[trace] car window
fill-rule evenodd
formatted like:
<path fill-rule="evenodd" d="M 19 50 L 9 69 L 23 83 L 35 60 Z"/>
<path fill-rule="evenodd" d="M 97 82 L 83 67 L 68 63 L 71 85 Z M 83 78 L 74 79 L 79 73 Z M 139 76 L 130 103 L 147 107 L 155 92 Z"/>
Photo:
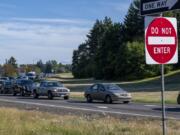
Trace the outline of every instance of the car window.
<path fill-rule="evenodd" d="M 45 82 L 42 82 L 40 85 L 40 87 L 44 87 L 45 86 Z"/>
<path fill-rule="evenodd" d="M 33 82 L 33 86 L 36 87 L 40 87 L 40 83 L 35 82 L 34 84 Z"/>
<path fill-rule="evenodd" d="M 99 90 L 101 91 L 105 91 L 105 88 L 101 85 L 99 85 Z"/>
<path fill-rule="evenodd" d="M 113 84 L 108 84 L 104 86 L 106 87 L 106 89 L 110 91 L 117 91 L 126 92 L 124 90 L 117 85 Z"/>
<path fill-rule="evenodd" d="M 47 85 L 47 87 L 63 87 L 63 85 L 61 83 L 57 82 L 48 82 Z"/>
<path fill-rule="evenodd" d="M 98 89 L 98 85 L 93 85 L 95 86 L 92 86 L 91 90 L 93 91 L 97 91 Z"/>
<path fill-rule="evenodd" d="M 19 84 L 22 82 L 19 80 L 18 79 L 16 83 Z"/>
<path fill-rule="evenodd" d="M 32 84 L 34 83 L 30 80 L 22 80 L 22 82 L 20 83 L 25 84 Z"/>

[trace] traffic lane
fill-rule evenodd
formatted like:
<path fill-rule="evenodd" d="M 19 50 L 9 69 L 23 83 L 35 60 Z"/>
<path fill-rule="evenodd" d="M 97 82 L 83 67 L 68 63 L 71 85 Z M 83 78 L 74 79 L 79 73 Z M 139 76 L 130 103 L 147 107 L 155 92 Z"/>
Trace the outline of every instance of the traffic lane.
<path fill-rule="evenodd" d="M 19 97 L 16 99 L 25 100 L 31 100 L 29 101 L 34 102 L 38 101 L 40 103 L 52 104 L 57 105 L 65 105 L 72 106 L 83 107 L 96 109 L 98 108 L 107 110 L 107 109 L 115 111 L 122 111 L 122 109 L 126 111 L 132 111 L 139 112 L 137 111 L 143 112 L 141 111 L 151 113 L 150 111 L 153 111 L 153 115 L 156 112 L 161 114 L 161 105 L 155 104 L 151 104 L 135 103 L 125 104 L 117 102 L 116 102 L 112 104 L 107 104 L 103 102 L 100 102 L 96 101 L 92 103 L 88 103 L 84 100 L 74 100 L 76 99 L 65 100 L 58 98 L 53 99 L 55 100 L 50 100 L 45 97 L 42 97 L 38 99 L 29 98 Z M 166 108 L 167 113 L 173 113 L 178 115 L 180 111 L 180 106 L 178 105 L 167 105 Z"/>
<path fill-rule="evenodd" d="M 73 99 L 67 101 L 57 98 L 53 99 L 55 100 L 50 100 L 46 98 L 43 97 L 39 99 L 34 99 L 31 97 L 22 97 L 4 96 L 0 96 L 0 101 L 3 102 L 9 102 L 19 104 L 36 105 L 45 107 L 49 108 L 47 107 L 61 108 L 77 110 L 95 112 L 100 112 L 116 114 L 124 114 L 142 116 L 157 117 L 161 117 L 161 107 L 162 106 L 153 104 L 154 105 L 142 104 L 131 103 L 129 104 L 123 104 L 117 103 L 111 104 L 107 104 L 100 102 L 91 103 L 87 103 L 84 101 L 73 100 Z M 179 106 L 173 105 L 168 105 L 166 109 L 167 109 L 167 116 L 175 118 L 180 119 L 180 118 L 179 114 L 180 110 Z"/>
<path fill-rule="evenodd" d="M 107 104 L 103 102 L 99 102 L 97 101 L 92 103 L 88 103 L 84 100 L 74 100 L 76 99 L 65 100 L 58 98 L 56 98 L 52 100 L 50 100 L 46 97 L 41 97 L 37 99 L 33 99 L 32 97 L 22 97 L 4 96 L 6 97 L 1 97 L 5 99 L 15 100 L 26 101 L 36 103 L 41 103 L 57 105 L 64 105 L 73 106 L 84 107 L 98 109 L 96 108 L 108 109 L 112 109 L 117 111 L 121 109 L 126 110 L 130 110 L 139 111 L 137 110 L 143 111 L 141 110 L 146 111 L 144 110 L 150 111 L 149 108 L 153 106 L 151 106 L 149 107 L 144 104 L 131 103 L 129 104 L 124 104 L 116 102 L 112 104 Z"/>

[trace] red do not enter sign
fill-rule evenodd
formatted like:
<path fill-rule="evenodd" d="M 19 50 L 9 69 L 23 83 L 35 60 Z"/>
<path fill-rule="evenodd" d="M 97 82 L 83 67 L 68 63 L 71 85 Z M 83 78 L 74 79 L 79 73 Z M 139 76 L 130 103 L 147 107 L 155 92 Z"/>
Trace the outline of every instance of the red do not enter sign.
<path fill-rule="evenodd" d="M 145 35 L 146 53 L 146 63 L 149 64 L 164 64 L 177 63 L 178 61 L 178 57 L 177 52 L 178 45 L 177 26 L 177 22 L 176 18 L 167 18 L 161 17 L 157 18 L 147 17 L 145 21 L 146 25 Z"/>

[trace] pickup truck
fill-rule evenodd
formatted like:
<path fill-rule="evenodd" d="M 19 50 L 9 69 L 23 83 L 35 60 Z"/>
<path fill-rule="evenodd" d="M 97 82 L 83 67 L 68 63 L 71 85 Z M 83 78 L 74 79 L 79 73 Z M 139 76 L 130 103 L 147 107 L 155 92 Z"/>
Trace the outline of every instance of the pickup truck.
<path fill-rule="evenodd" d="M 65 99 L 63 100 L 68 100 L 70 95 L 70 91 L 69 89 L 64 87 L 60 82 L 56 81 L 43 81 L 41 82 L 40 83 L 40 84 L 35 86 L 33 89 L 32 93 L 34 98 L 38 98 L 40 96 L 48 96 L 49 99 L 53 99 L 55 97 L 62 97 Z"/>

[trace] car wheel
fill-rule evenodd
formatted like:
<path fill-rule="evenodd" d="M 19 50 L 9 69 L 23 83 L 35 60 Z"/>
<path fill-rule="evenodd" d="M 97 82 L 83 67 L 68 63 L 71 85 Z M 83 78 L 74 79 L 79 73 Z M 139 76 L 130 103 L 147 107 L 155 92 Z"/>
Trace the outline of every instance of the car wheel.
<path fill-rule="evenodd" d="M 124 104 L 127 104 L 131 101 L 123 101 Z"/>
<path fill-rule="evenodd" d="M 177 98 L 177 103 L 180 104 L 180 93 Z"/>
<path fill-rule="evenodd" d="M 33 98 L 37 99 L 39 96 L 36 91 L 35 89 L 33 92 Z"/>
<path fill-rule="evenodd" d="M 17 94 L 14 90 L 13 92 L 13 96 L 16 96 Z"/>
<path fill-rule="evenodd" d="M 91 96 L 89 95 L 87 95 L 86 99 L 88 103 L 92 103 L 93 100 Z"/>
<path fill-rule="evenodd" d="M 64 99 L 64 100 L 68 100 L 69 98 L 69 96 L 65 96 Z"/>
<path fill-rule="evenodd" d="M 24 90 L 21 90 L 20 93 L 21 96 L 25 96 Z"/>
<path fill-rule="evenodd" d="M 52 92 L 49 91 L 48 94 L 48 99 L 51 99 L 52 101 L 53 97 Z"/>
<path fill-rule="evenodd" d="M 106 95 L 105 102 L 109 104 L 112 103 L 112 100 L 110 96 L 108 95 L 107 97 Z"/>

